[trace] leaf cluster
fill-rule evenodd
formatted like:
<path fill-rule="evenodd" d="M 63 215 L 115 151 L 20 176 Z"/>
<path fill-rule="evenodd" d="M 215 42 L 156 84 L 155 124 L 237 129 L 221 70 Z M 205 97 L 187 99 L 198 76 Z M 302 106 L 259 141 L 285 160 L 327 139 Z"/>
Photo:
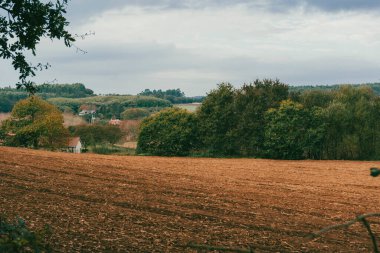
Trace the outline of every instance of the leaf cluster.
<path fill-rule="evenodd" d="M 42 230 L 34 232 L 29 229 L 23 219 L 19 218 L 13 222 L 9 222 L 5 217 L 0 216 L 0 252 L 7 253 L 25 253 L 29 252 L 33 253 L 43 253 L 52 252 L 51 246 L 47 243 L 48 239 L 51 235 L 51 229 L 47 226 Z"/>
<path fill-rule="evenodd" d="M 36 90 L 32 82 L 26 78 L 35 76 L 35 71 L 44 69 L 49 67 L 49 63 L 44 65 L 39 63 L 35 66 L 28 62 L 25 55 L 26 51 L 30 51 L 34 57 L 36 54 L 36 47 L 40 42 L 42 37 L 53 39 L 63 39 L 65 46 L 70 47 L 75 40 L 74 38 L 66 29 L 69 24 L 64 15 L 66 11 L 67 0 L 48 1 L 32 0 L 0 0 L 0 35 L 0 57 L 4 59 L 10 59 L 14 68 L 19 71 L 19 77 L 20 81 L 17 85 L 18 88 L 25 87 L 29 93 L 34 93 Z"/>

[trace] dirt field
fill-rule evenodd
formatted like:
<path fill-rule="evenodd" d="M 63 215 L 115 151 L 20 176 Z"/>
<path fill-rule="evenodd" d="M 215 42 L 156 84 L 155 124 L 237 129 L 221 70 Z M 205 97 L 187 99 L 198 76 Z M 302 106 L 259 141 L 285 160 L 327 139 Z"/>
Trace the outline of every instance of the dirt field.
<path fill-rule="evenodd" d="M 310 161 L 284 161 L 241 159 L 209 159 L 105 156 L 87 154 L 77 155 L 0 147 L 0 212 L 12 217 L 17 215 L 26 219 L 32 227 L 41 227 L 45 224 L 50 224 L 54 231 L 53 245 L 58 252 L 185 252 L 176 245 L 192 242 L 244 248 L 249 244 L 258 252 L 370 252 L 371 244 L 366 232 L 359 224 L 347 230 L 331 232 L 316 240 L 307 239 L 309 234 L 326 226 L 345 222 L 361 213 L 380 212 L 380 178 L 370 178 L 369 167 L 380 166 L 380 162 Z M 380 235 L 380 219 L 370 219 L 375 232 Z"/>

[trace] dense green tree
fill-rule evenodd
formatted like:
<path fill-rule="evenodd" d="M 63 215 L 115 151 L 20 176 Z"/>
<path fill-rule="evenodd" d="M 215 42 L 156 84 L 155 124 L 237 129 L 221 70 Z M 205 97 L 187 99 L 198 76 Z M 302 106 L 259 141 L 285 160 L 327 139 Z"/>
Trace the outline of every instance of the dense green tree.
<path fill-rule="evenodd" d="M 24 86 L 28 91 L 34 93 L 35 89 L 31 82 L 26 79 L 35 75 L 35 71 L 47 67 L 40 64 L 36 66 L 31 65 L 27 60 L 25 54 L 27 51 L 36 56 L 36 47 L 42 37 L 53 39 L 63 39 L 66 46 L 70 47 L 75 40 L 71 34 L 67 30 L 68 23 L 65 17 L 67 0 L 48 1 L 32 0 L 0 0 L 0 58 L 6 59 L 10 59 L 14 68 L 20 72 L 18 87 Z"/>
<path fill-rule="evenodd" d="M 202 137 L 203 147 L 204 149 L 209 151 L 212 155 L 236 155 L 238 148 L 236 145 L 236 133 L 234 130 L 237 123 L 237 114 L 235 110 L 235 104 L 236 91 L 230 83 L 223 83 L 218 85 L 217 89 L 211 91 L 204 100 L 199 110 L 198 115 L 200 127 L 200 132 Z"/>
<path fill-rule="evenodd" d="M 335 91 L 317 90 L 309 90 L 311 91 L 306 91 L 301 94 L 299 98 L 299 102 L 305 107 L 309 109 L 311 109 L 314 107 L 326 108 L 333 100 L 335 95 Z"/>
<path fill-rule="evenodd" d="M 286 100 L 281 103 L 280 108 L 274 109 L 274 108 L 267 111 L 265 117 L 266 117 L 265 140 L 266 155 L 271 158 L 284 159 L 298 159 L 309 158 L 318 159 L 321 157 L 324 133 L 325 129 L 318 112 L 306 110 L 301 104 L 293 102 L 290 100 Z"/>
<path fill-rule="evenodd" d="M 288 99 L 288 86 L 282 83 L 278 80 L 265 79 L 263 80 L 256 80 L 252 83 L 243 85 L 236 93 L 235 112 L 237 116 L 235 124 L 236 125 L 235 132 L 235 136 L 238 136 L 237 145 L 239 148 L 239 152 L 243 155 L 256 156 L 260 156 L 264 154 L 264 133 L 266 127 L 264 113 L 270 108 L 277 108 L 282 100 Z"/>
<path fill-rule="evenodd" d="M 331 159 L 378 159 L 380 156 L 379 144 L 380 136 L 380 128 L 378 127 L 380 123 L 379 106 L 379 97 L 374 94 L 373 90 L 367 87 L 355 88 L 348 86 L 344 86 L 335 92 L 334 99 L 330 105 L 323 110 L 324 121 L 327 125 L 326 141 L 325 146 L 325 157 Z"/>
<path fill-rule="evenodd" d="M 79 136 L 86 146 L 95 146 L 101 144 L 109 143 L 110 144 L 114 144 L 121 140 L 124 135 L 123 131 L 117 126 L 111 125 L 102 125 L 97 124 L 93 125 L 83 125 L 71 128 L 70 130 L 75 136 Z"/>
<path fill-rule="evenodd" d="M 180 155 L 178 156 L 187 155 L 191 151 L 198 146 L 198 141 L 197 120 L 195 115 L 183 109 L 175 108 L 170 108 L 155 114 L 147 118 L 142 122 L 138 139 L 137 153 L 146 153 L 156 155 L 162 155 L 169 156 Z"/>
<path fill-rule="evenodd" d="M 14 134 L 14 136 L 9 137 L 7 141 L 10 145 L 38 148 L 42 147 L 54 149 L 56 148 L 65 147 L 67 143 L 68 132 L 63 125 L 63 117 L 60 111 L 54 106 L 36 96 L 32 96 L 24 100 L 19 101 L 14 107 L 11 113 L 11 117 L 4 122 L 3 126 L 6 132 Z"/>
<path fill-rule="evenodd" d="M 142 108 L 130 108 L 121 113 L 121 118 L 125 120 L 132 120 L 141 119 L 146 117 L 150 115 L 150 114 L 149 110 Z"/>
<path fill-rule="evenodd" d="M 120 127 L 112 125 L 107 125 L 103 127 L 104 139 L 109 143 L 113 145 L 114 144 L 121 140 L 124 135 L 125 135 L 123 131 L 122 131 Z"/>

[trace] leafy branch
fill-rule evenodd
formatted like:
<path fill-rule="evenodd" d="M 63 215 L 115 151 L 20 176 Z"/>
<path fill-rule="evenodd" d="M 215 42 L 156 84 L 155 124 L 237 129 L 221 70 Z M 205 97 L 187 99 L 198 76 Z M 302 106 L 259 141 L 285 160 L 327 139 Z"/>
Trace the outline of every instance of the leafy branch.
<path fill-rule="evenodd" d="M 66 47 L 71 47 L 75 41 L 75 37 L 69 33 L 66 29 L 69 24 L 65 17 L 66 9 L 68 0 L 58 0 L 45 3 L 39 0 L 19 1 L 21 0 L 0 0 L 0 7 L 6 14 L 0 14 L 0 58 L 6 59 L 10 59 L 15 70 L 19 71 L 19 78 L 20 82 L 16 84 L 17 88 L 25 87 L 32 94 L 36 91 L 32 82 L 27 79 L 36 75 L 36 71 L 48 68 L 48 64 L 39 64 L 35 66 L 28 62 L 25 56 L 25 52 L 30 51 L 34 57 L 36 54 L 36 47 L 39 43 L 42 37 L 61 40 L 62 39 Z"/>

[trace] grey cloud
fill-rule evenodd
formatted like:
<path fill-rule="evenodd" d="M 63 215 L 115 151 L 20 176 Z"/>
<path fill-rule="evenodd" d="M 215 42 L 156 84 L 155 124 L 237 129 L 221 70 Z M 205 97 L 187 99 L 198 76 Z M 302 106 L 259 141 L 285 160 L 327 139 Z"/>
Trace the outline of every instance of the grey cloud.
<path fill-rule="evenodd" d="M 351 10 L 367 10 L 380 9 L 380 1 L 378 0 L 306 0 L 306 1 L 309 6 L 313 6 L 319 8 L 323 10 L 330 11 Z"/>
<path fill-rule="evenodd" d="M 260 0 L 204 0 L 184 0 L 180 1 L 176 0 L 110 0 L 104 1 L 82 0 L 73 0 L 69 2 L 68 9 L 68 17 L 71 23 L 75 25 L 84 22 L 90 17 L 112 9 L 119 9 L 128 6 L 132 6 L 144 8 L 151 8 L 164 10 L 167 9 L 200 9 L 210 7 L 229 7 L 241 4 L 245 5 L 249 8 L 254 9 L 261 9 L 269 11 L 281 12 L 290 10 L 301 6 L 306 7 L 307 11 L 316 8 L 325 11 L 331 12 L 344 10 L 359 11 L 368 10 L 380 10 L 380 0 L 268 0 L 264 1 Z"/>
<path fill-rule="evenodd" d="M 119 0 L 98 1 L 88 0 L 73 0 L 68 2 L 67 13 L 68 20 L 75 25 L 79 23 L 85 22 L 90 17 L 101 13 L 105 11 L 110 9 L 123 7 L 127 1 Z"/>
<path fill-rule="evenodd" d="M 373 82 L 379 79 L 380 65 L 376 62 L 357 59 L 341 58 L 334 56 L 327 58 L 308 60 L 297 59 L 291 62 L 264 62 L 252 57 L 233 57 L 217 58 L 208 56 L 206 52 L 202 52 L 195 50 L 179 49 L 171 45 L 147 44 L 122 44 L 124 45 L 108 47 L 101 45 L 89 49 L 90 54 L 71 57 L 66 52 L 57 57 L 45 56 L 53 66 L 51 70 L 39 73 L 36 82 L 43 82 L 56 79 L 60 82 L 82 82 L 98 93 L 124 93 L 135 94 L 146 88 L 157 89 L 181 88 L 188 95 L 204 95 L 221 82 L 230 82 L 237 86 L 252 81 L 257 78 L 277 78 L 286 83 L 293 85 L 312 84 L 310 85 L 323 84 Z"/>
<path fill-rule="evenodd" d="M 243 4 L 254 7 L 260 6 L 272 8 L 282 7 L 284 8 L 289 7 L 289 8 L 298 6 L 304 4 L 317 7 L 326 10 L 355 9 L 367 9 L 380 8 L 380 0 L 268 0 L 264 1 L 260 0 L 233 0 L 235 1 L 227 0 L 180 0 L 182 1 L 174 0 L 112 0 L 104 1 L 82 0 L 70 0 L 68 10 L 78 16 L 82 15 L 86 15 L 86 13 L 92 13 L 101 12 L 110 9 L 117 8 L 121 8 L 125 6 L 153 7 L 157 8 L 168 9 L 195 8 L 200 8 L 220 6 L 232 6 L 240 4 Z"/>

